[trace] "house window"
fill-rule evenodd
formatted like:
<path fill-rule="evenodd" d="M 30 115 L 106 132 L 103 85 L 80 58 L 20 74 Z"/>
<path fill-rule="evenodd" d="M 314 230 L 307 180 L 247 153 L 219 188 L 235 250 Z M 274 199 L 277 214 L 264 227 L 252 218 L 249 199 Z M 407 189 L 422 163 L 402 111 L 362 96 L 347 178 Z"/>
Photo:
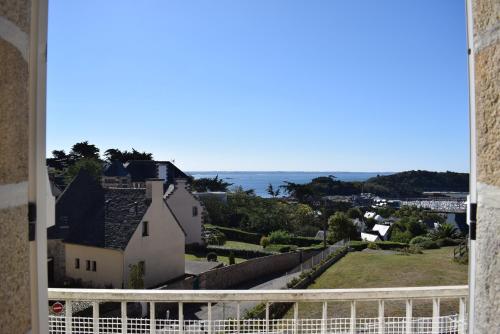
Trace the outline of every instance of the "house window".
<path fill-rule="evenodd" d="M 86 260 L 86 270 L 89 271 L 90 271 L 91 267 L 91 262 L 90 260 Z"/>
<path fill-rule="evenodd" d="M 75 269 L 79 269 L 80 267 L 80 260 L 79 258 L 75 258 Z"/>
<path fill-rule="evenodd" d="M 92 271 L 95 272 L 96 272 L 96 261 L 92 261 Z"/>
<path fill-rule="evenodd" d="M 192 213 L 193 217 L 196 217 L 198 214 L 198 208 L 197 206 L 193 206 L 192 209 Z"/>
<path fill-rule="evenodd" d="M 146 222 L 145 220 L 142 224 L 142 235 L 143 237 L 148 236 L 149 236 L 149 228 L 147 220 Z"/>

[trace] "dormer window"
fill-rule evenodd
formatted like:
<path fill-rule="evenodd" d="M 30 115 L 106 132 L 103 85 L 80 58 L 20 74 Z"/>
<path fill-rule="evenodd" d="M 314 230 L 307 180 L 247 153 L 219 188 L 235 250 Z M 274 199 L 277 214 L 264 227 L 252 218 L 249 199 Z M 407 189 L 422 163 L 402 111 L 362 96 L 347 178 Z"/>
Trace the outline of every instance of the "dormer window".
<path fill-rule="evenodd" d="M 148 221 L 144 221 L 143 223 L 142 221 L 142 235 L 143 237 L 148 236 L 149 236 L 149 226 Z"/>

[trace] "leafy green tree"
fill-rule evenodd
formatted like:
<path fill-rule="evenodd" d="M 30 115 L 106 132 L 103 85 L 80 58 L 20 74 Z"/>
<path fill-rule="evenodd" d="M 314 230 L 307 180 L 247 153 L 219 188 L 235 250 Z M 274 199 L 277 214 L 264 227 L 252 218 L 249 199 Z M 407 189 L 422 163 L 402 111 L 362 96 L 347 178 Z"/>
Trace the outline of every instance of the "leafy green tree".
<path fill-rule="evenodd" d="M 67 169 L 65 175 L 65 180 L 69 183 L 82 169 L 88 172 L 92 176 L 94 177 L 96 181 L 100 182 L 100 180 L 102 173 L 102 166 L 101 162 L 95 159 L 81 159 Z"/>
<path fill-rule="evenodd" d="M 88 141 L 82 141 L 84 142 L 80 142 L 73 145 L 70 154 L 70 156 L 76 161 L 83 159 L 94 159 L 98 160 L 99 158 L 99 149 L 93 144 L 89 144 Z"/>
<path fill-rule="evenodd" d="M 290 244 L 291 240 L 291 236 L 290 235 L 287 231 L 281 230 L 276 230 L 278 231 L 274 231 L 269 234 L 269 239 L 270 243 L 275 244 Z"/>
<path fill-rule="evenodd" d="M 273 185 L 270 182 L 267 188 L 267 192 L 271 197 L 275 198 L 279 196 L 280 194 L 280 188 L 274 189 Z"/>
<path fill-rule="evenodd" d="M 144 263 L 142 262 L 138 262 L 140 263 L 129 265 L 129 278 L 128 287 L 131 289 L 144 289 L 144 266 L 143 268 Z"/>
<path fill-rule="evenodd" d="M 329 228 L 328 231 L 328 238 L 330 242 L 334 242 L 345 239 L 350 238 L 355 238 L 357 234 L 356 227 L 344 212 L 337 212 L 329 218 L 328 223 Z"/>
<path fill-rule="evenodd" d="M 349 208 L 347 212 L 347 216 L 351 219 L 361 219 L 363 216 L 361 210 L 358 208 Z"/>
<path fill-rule="evenodd" d="M 229 187 L 233 184 L 224 181 L 223 179 L 219 179 L 218 175 L 217 175 L 213 178 L 206 178 L 194 179 L 192 182 L 192 186 L 197 192 L 216 191 L 220 191 L 227 192 Z"/>

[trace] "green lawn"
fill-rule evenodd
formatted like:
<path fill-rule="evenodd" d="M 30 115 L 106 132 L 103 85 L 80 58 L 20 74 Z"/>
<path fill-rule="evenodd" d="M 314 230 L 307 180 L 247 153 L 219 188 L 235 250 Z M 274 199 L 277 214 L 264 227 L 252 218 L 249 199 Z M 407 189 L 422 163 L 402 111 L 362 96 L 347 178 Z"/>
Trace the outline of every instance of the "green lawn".
<path fill-rule="evenodd" d="M 185 254 L 185 260 L 198 261 L 207 261 L 205 256 L 194 254 Z M 229 264 L 229 257 L 227 256 L 218 256 L 218 262 L 221 262 L 225 264 Z M 246 259 L 242 258 L 238 258 L 236 257 L 235 259 L 236 263 L 240 263 L 246 261 Z"/>
<path fill-rule="evenodd" d="M 417 286 L 456 285 L 467 284 L 467 266 L 453 262 L 453 246 L 439 249 L 433 250 L 425 250 L 423 254 L 416 254 L 407 256 L 385 251 L 361 252 L 353 252 L 348 254 L 337 263 L 331 267 L 311 285 L 309 289 L 348 288 L 394 287 Z M 321 306 L 317 303 L 305 303 L 299 305 L 300 317 L 313 318 L 321 317 Z M 357 311 L 360 316 L 376 316 L 377 310 L 375 303 L 371 302 L 358 303 Z M 387 302 L 386 307 L 386 316 L 404 316 L 404 309 L 403 302 Z M 414 303 L 414 315 L 428 315 L 431 310 L 431 301 L 419 301 Z M 330 313 L 333 307 L 336 316 L 349 316 L 349 306 L 345 303 L 337 303 L 329 308 Z M 441 307 L 442 314 L 453 312 L 458 306 L 458 302 L 444 301 Z"/>
<path fill-rule="evenodd" d="M 263 250 L 263 247 L 257 244 L 247 243 L 246 242 L 234 241 L 229 240 L 225 242 L 224 247 L 229 248 L 235 249 L 254 250 Z"/>

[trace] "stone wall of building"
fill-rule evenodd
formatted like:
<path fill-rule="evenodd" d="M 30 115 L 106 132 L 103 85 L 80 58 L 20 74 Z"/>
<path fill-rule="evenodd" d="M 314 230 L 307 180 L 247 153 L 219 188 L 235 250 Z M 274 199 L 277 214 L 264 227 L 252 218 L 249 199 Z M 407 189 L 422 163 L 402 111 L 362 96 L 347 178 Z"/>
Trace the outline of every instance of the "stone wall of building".
<path fill-rule="evenodd" d="M 31 326 L 30 321 L 29 239 L 28 234 L 27 204 L 28 200 L 28 127 L 29 105 L 28 51 L 30 19 L 29 0 L 2 0 L 0 4 L 0 258 L 0 332 L 5 333 L 27 333 Z"/>
<path fill-rule="evenodd" d="M 57 287 L 60 287 L 64 280 L 66 276 L 65 269 L 65 248 L 64 244 L 61 239 L 48 239 L 47 242 L 47 255 L 49 259 L 52 258 L 53 264 L 53 282 L 50 282 L 50 272 L 49 275 L 49 284 L 53 283 L 52 284 Z"/>
<path fill-rule="evenodd" d="M 477 147 L 477 193 L 478 197 L 477 228 L 476 294 L 475 299 L 476 308 L 475 317 L 475 323 L 476 333 L 494 333 L 500 328 L 500 0 L 474 0 L 473 5 L 474 50 L 475 60 L 475 84 Z"/>

